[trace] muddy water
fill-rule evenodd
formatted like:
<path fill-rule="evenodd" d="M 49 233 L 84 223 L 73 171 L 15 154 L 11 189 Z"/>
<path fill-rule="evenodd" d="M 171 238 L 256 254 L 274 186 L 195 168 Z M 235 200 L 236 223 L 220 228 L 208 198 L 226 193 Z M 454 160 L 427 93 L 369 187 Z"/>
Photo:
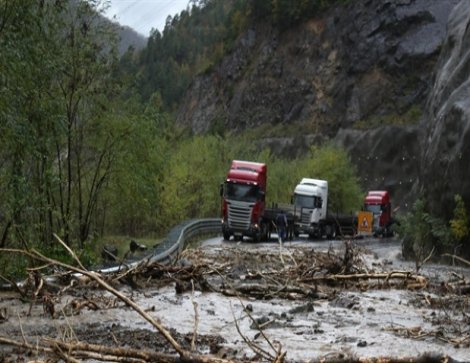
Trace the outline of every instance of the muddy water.
<path fill-rule="evenodd" d="M 197 330 L 198 334 L 221 334 L 230 348 L 246 351 L 246 347 L 236 327 L 235 319 L 243 335 L 250 339 L 254 339 L 261 346 L 268 350 L 268 345 L 253 326 L 253 322 L 246 314 L 243 306 L 251 305 L 253 318 L 267 323 L 264 331 L 271 342 L 279 342 L 288 353 L 287 357 L 296 360 L 312 359 L 331 353 L 353 353 L 359 356 L 412 356 L 427 352 L 445 353 L 464 361 L 470 361 L 470 351 L 455 348 L 430 337 L 415 339 L 397 336 L 387 329 L 420 327 L 423 332 L 435 330 L 432 324 L 434 311 L 430 309 L 412 307 L 409 302 L 415 298 L 410 292 L 384 291 L 373 291 L 365 293 L 341 293 L 334 302 L 322 301 L 315 301 L 312 306 L 306 306 L 305 302 L 289 302 L 277 300 L 265 301 L 242 301 L 210 293 L 198 293 L 175 296 L 173 288 L 168 287 L 151 297 L 139 297 L 138 302 L 144 306 L 156 306 L 156 314 L 166 326 L 176 328 L 179 332 L 193 333 L 195 321 L 194 303 L 197 304 L 198 321 Z M 120 314 L 120 323 L 132 328 L 146 326 L 132 313 Z M 300 312 L 294 312 L 297 307 Z"/>
<path fill-rule="evenodd" d="M 265 331 L 270 340 L 280 342 L 291 359 L 300 360 L 322 356 L 328 353 L 353 353 L 359 356 L 413 356 L 427 352 L 445 353 L 464 361 L 470 361 L 470 351 L 466 349 L 459 349 L 430 336 L 425 336 L 426 332 L 436 331 L 433 323 L 438 320 L 440 314 L 445 315 L 449 312 L 437 311 L 424 304 L 420 307 L 416 307 L 415 300 L 425 300 L 419 293 L 403 290 L 376 290 L 362 293 L 358 292 L 339 292 L 337 298 L 332 301 L 314 301 L 313 306 L 302 309 L 306 305 L 306 301 L 291 302 L 283 300 L 261 301 L 243 301 L 244 305 L 250 304 L 253 308 L 252 316 L 256 319 L 273 321 L 267 324 Z M 200 319 L 198 330 L 205 333 L 215 333 L 220 331 L 230 346 L 240 347 L 241 339 L 236 329 L 234 321 L 239 319 L 240 330 L 250 339 L 260 335 L 256 329 L 251 329 L 252 321 L 244 312 L 242 304 L 239 300 L 212 294 L 196 294 L 192 297 L 187 295 L 174 301 L 174 305 L 164 305 L 167 298 L 159 299 L 158 305 L 170 312 L 163 315 L 168 325 L 177 323 L 170 317 L 184 314 L 185 318 L 180 320 L 180 329 L 193 330 L 194 318 L 193 300 L 198 304 Z M 356 240 L 357 245 L 362 246 L 371 251 L 369 264 L 381 264 L 392 270 L 414 270 L 415 264 L 399 260 L 400 244 L 395 240 L 384 240 Z M 283 248 L 288 249 L 300 245 L 307 245 L 317 250 L 325 250 L 331 247 L 340 249 L 343 241 L 311 242 L 300 240 L 284 244 Z M 451 275 L 449 267 L 428 265 L 422 268 L 423 273 Z M 419 339 L 401 337 L 394 333 L 420 327 Z M 244 242 L 235 244 L 247 248 L 279 248 L 278 243 L 254 244 Z M 220 239 L 212 239 L 203 244 L 209 248 L 218 248 L 221 244 Z M 438 299 L 439 295 L 427 294 L 428 299 Z M 468 270 L 457 268 L 458 273 L 466 272 L 468 276 Z M 263 339 L 258 337 L 256 341 L 265 346 Z M 294 313 L 296 306 L 301 312 Z"/>
<path fill-rule="evenodd" d="M 273 352 L 253 322 L 264 325 L 263 331 L 269 341 L 276 346 L 280 344 L 290 360 L 301 361 L 337 354 L 349 354 L 362 357 L 392 356 L 396 357 L 413 356 L 431 352 L 445 354 L 464 362 L 470 362 L 470 349 L 443 341 L 440 336 L 456 336 L 470 333 L 461 314 L 469 314 L 468 299 L 466 308 L 446 309 L 443 302 L 437 309 L 430 301 L 441 301 L 439 292 L 426 292 L 391 289 L 381 289 L 365 291 L 338 291 L 335 298 L 328 300 L 260 300 L 242 299 L 198 291 L 176 294 L 174 284 L 159 289 L 127 290 L 126 294 L 166 326 L 182 334 L 219 335 L 225 339 L 224 347 L 237 358 L 254 356 L 243 340 L 241 334 L 266 350 Z M 114 308 L 95 311 L 84 309 L 80 315 L 54 319 L 46 318 L 41 305 L 33 307 L 32 317 L 25 317 L 29 306 L 8 295 L 1 295 L 0 308 L 8 309 L 9 319 L 0 324 L 0 336 L 20 337 L 19 322 L 29 339 L 34 339 L 41 335 L 59 336 L 72 335 L 74 330 L 86 329 L 92 326 L 105 331 L 119 325 L 130 331 L 138 329 L 155 330 L 136 313 L 119 302 Z M 395 240 L 358 240 L 356 244 L 364 248 L 366 262 L 372 269 L 379 264 L 383 270 L 415 270 L 415 264 L 399 260 L 400 244 Z M 278 243 L 253 244 L 248 242 L 224 242 L 219 238 L 203 241 L 203 247 L 215 251 L 234 246 L 268 250 L 281 248 Z M 433 277 L 437 281 L 446 281 L 453 271 L 470 277 L 470 270 L 445 266 L 427 265 L 420 272 Z M 303 238 L 283 245 L 284 251 L 301 246 L 308 246 L 318 251 L 330 248 L 342 249 L 343 241 L 326 241 L 310 242 Z M 57 311 L 77 296 L 67 296 L 56 307 Z M 113 296 L 105 295 L 106 299 L 112 300 Z"/>

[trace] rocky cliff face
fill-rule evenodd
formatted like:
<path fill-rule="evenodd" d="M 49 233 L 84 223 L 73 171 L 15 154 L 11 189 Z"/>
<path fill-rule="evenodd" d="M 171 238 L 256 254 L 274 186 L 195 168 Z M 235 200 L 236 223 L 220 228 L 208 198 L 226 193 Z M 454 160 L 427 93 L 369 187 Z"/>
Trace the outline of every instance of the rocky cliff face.
<path fill-rule="evenodd" d="M 180 124 L 190 127 L 195 133 L 205 133 L 214 125 L 223 124 L 226 129 L 239 130 L 269 124 L 287 130 L 298 130 L 295 137 L 268 138 L 259 142 L 263 145 L 269 145 L 274 151 L 295 156 L 303 152 L 313 143 L 332 140 L 346 148 L 359 169 L 365 189 L 386 188 L 392 190 L 394 199 L 402 199 L 416 184 L 420 160 L 418 124 L 431 90 L 433 73 L 446 33 L 446 26 L 449 14 L 457 1 L 403 0 L 353 1 L 350 5 L 335 8 L 288 31 L 281 33 L 265 24 L 250 29 L 239 41 L 234 51 L 212 70 L 194 81 L 178 113 L 177 119 Z"/>
<path fill-rule="evenodd" d="M 422 143 L 420 185 L 430 204 L 433 212 L 447 218 L 451 216 L 454 206 L 453 198 L 456 193 L 460 194 L 464 199 L 466 207 L 470 207 L 470 59 L 470 1 L 461 1 L 453 10 L 449 17 L 448 30 L 443 49 L 438 62 L 435 78 L 426 109 L 426 115 L 422 124 Z"/>

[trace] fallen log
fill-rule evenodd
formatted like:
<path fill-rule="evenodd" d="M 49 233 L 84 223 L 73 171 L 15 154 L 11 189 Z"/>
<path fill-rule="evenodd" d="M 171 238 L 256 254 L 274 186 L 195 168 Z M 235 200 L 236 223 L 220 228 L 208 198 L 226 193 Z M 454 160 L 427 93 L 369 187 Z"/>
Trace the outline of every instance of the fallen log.
<path fill-rule="evenodd" d="M 442 255 L 444 257 L 449 257 L 453 260 L 457 260 L 467 265 L 468 266 L 470 266 L 470 261 L 467 260 L 461 257 L 456 255 L 448 254 L 447 253 Z"/>
<path fill-rule="evenodd" d="M 189 361 L 197 363 L 232 363 L 231 361 L 208 355 L 191 354 L 186 358 L 170 354 L 125 347 L 116 348 L 99 345 L 78 342 L 72 343 L 68 343 L 61 341 L 48 338 L 41 339 L 40 343 L 30 344 L 24 341 L 20 342 L 3 337 L 0 337 L 0 344 L 18 347 L 33 352 L 37 352 L 57 355 L 58 350 L 63 352 L 67 352 L 67 356 L 73 359 L 95 359 L 99 361 L 138 362 L 180 363 Z"/>
<path fill-rule="evenodd" d="M 381 273 L 376 273 L 344 274 L 340 274 L 320 276 L 315 276 L 302 279 L 302 282 L 326 282 L 351 281 L 369 280 L 367 279 L 378 280 L 384 280 L 384 282 L 388 282 L 392 279 L 397 279 L 405 281 L 412 281 L 409 283 L 413 283 L 423 288 L 427 286 L 427 279 L 423 276 L 419 275 L 415 275 L 410 272 L 404 271 L 391 271 L 393 272 Z"/>
<path fill-rule="evenodd" d="M 173 337 L 170 333 L 159 321 L 148 314 L 142 308 L 129 298 L 114 288 L 110 285 L 96 273 L 87 271 L 49 258 L 43 255 L 39 252 L 33 249 L 30 251 L 11 249 L 4 249 L 3 251 L 22 254 L 30 257 L 36 260 L 42 261 L 52 265 L 60 266 L 69 270 L 86 276 L 91 279 L 104 289 L 113 294 L 136 312 L 158 330 L 158 331 L 180 356 L 183 360 L 191 354 L 182 347 Z M 64 243 L 59 238 L 59 242 L 64 245 Z"/>

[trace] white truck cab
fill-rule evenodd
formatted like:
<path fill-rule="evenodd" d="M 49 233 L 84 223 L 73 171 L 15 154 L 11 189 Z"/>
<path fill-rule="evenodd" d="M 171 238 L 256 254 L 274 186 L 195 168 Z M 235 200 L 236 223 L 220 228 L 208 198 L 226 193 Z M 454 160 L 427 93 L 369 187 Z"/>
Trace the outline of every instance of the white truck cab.
<path fill-rule="evenodd" d="M 328 182 L 324 180 L 307 178 L 303 178 L 299 184 L 294 189 L 293 203 L 296 208 L 300 209 L 300 220 L 296 225 L 295 234 L 306 233 L 310 236 L 321 235 L 322 231 L 321 230 L 322 223 L 327 217 L 328 189 Z"/>

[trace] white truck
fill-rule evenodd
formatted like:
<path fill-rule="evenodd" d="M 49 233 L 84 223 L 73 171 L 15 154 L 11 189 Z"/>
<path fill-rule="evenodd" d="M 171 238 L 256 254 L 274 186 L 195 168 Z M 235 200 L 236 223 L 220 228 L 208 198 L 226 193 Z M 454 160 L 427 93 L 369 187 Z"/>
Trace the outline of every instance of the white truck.
<path fill-rule="evenodd" d="M 308 234 L 310 238 L 320 238 L 325 237 L 329 239 L 334 239 L 338 234 L 343 235 L 354 235 L 357 224 L 357 217 L 354 215 L 342 215 L 329 213 L 328 208 L 328 181 L 308 178 L 303 178 L 295 188 L 292 203 L 296 211 L 297 216 L 294 228 L 294 235 L 298 237 L 301 233 Z"/>

